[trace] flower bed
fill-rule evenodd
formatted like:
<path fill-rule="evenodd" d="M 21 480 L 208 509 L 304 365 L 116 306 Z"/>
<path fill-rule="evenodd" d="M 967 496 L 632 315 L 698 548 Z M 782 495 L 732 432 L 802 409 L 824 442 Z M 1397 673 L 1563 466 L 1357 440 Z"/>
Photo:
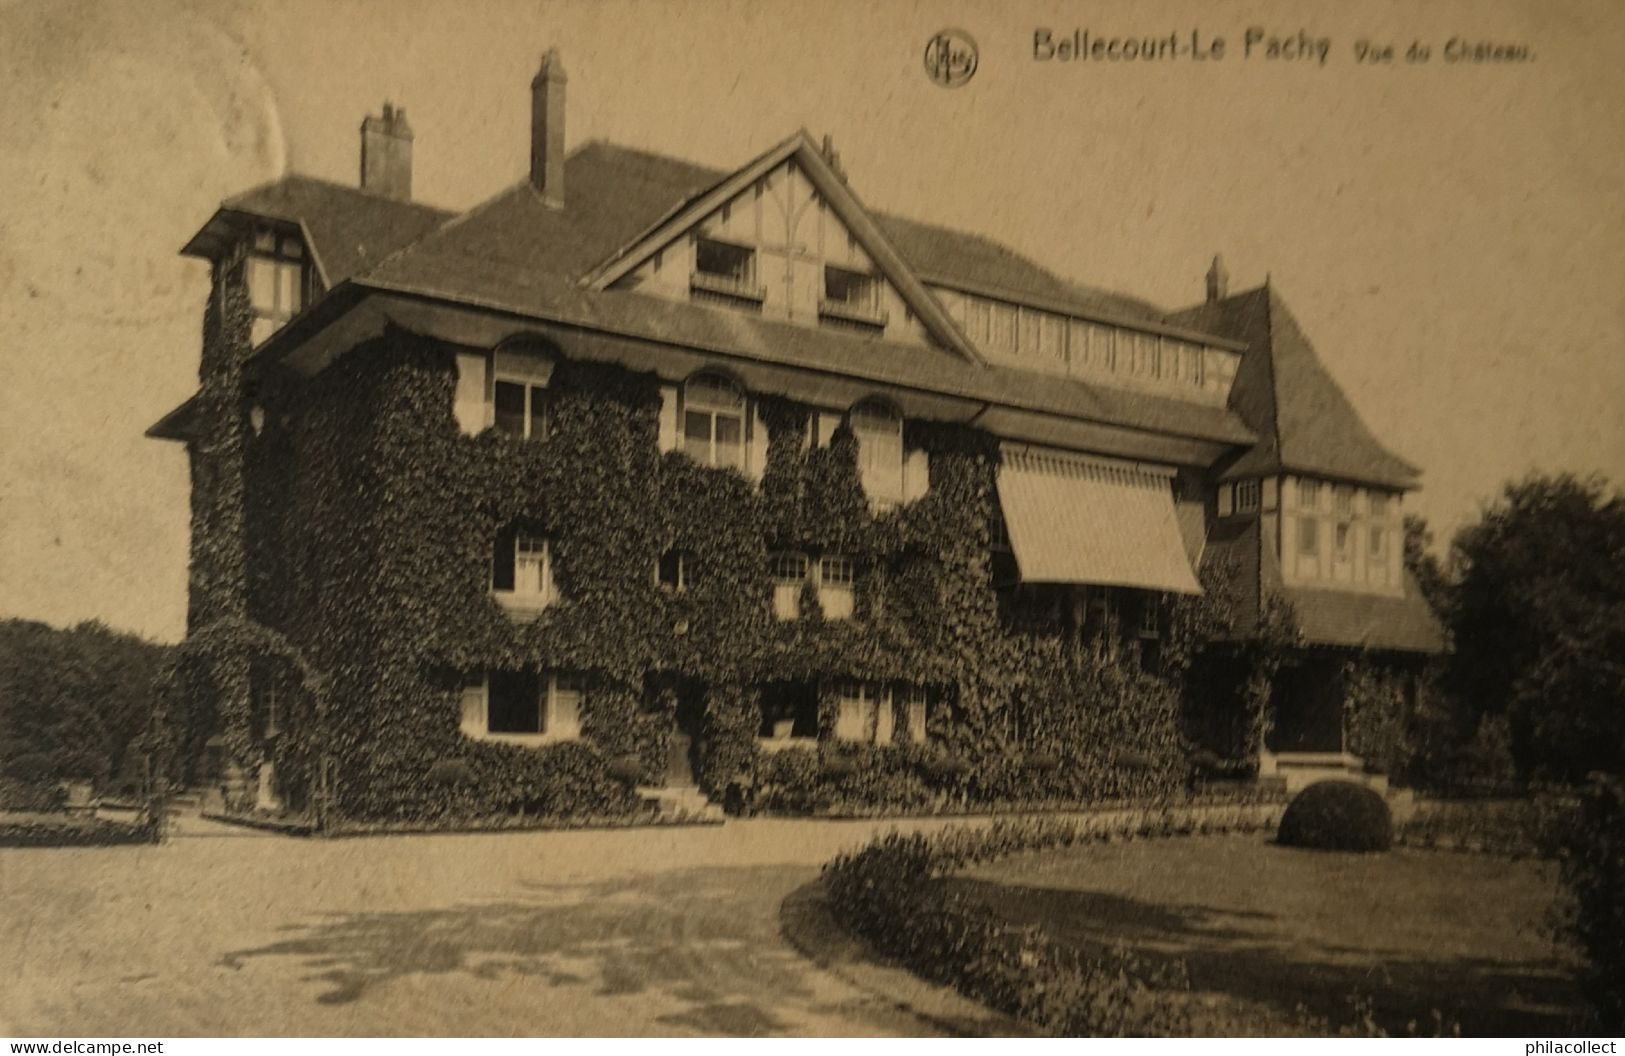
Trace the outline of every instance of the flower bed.
<path fill-rule="evenodd" d="M 159 826 L 148 822 L 127 822 L 89 816 L 38 814 L 0 814 L 0 847 L 69 847 L 102 846 L 157 843 L 159 839 Z"/>
<path fill-rule="evenodd" d="M 833 915 L 846 927 L 925 978 L 950 986 L 1047 1034 L 1066 1036 L 1182 1036 L 1192 1032 L 1183 976 L 1145 962 L 1124 949 L 1090 956 L 1055 942 L 1037 927 L 1011 928 L 986 907 L 945 889 L 939 880 L 958 869 L 1016 853 L 1072 846 L 1093 840 L 1274 828 L 1280 811 L 1266 807 L 1207 807 L 1176 809 L 1132 809 L 1085 817 L 996 823 L 988 828 L 953 828 L 932 836 L 888 834 L 853 854 L 843 855 L 826 865 L 823 873 Z"/>

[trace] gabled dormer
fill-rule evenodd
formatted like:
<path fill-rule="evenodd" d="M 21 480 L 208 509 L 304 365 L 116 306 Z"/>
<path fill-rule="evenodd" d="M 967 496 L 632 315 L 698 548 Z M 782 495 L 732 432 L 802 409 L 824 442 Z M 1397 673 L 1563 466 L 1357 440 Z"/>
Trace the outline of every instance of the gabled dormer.
<path fill-rule="evenodd" d="M 894 343 L 948 350 L 974 362 L 978 357 L 933 294 L 920 282 L 850 191 L 829 141 L 816 148 L 807 132 L 799 132 L 739 170 L 675 208 L 633 243 L 590 274 L 585 283 L 595 289 L 630 290 L 796 322 L 807 326 L 868 335 Z"/>

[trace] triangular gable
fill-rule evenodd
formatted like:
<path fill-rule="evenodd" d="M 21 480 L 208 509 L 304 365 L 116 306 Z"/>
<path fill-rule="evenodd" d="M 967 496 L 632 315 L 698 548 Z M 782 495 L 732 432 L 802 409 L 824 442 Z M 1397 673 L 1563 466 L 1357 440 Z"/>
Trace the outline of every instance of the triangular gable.
<path fill-rule="evenodd" d="M 983 361 L 941 305 L 909 267 L 804 129 L 674 210 L 584 278 L 584 285 L 600 290 L 638 278 L 658 263 L 661 254 L 693 233 L 748 244 L 766 256 L 816 252 L 829 265 L 872 272 L 933 342 L 975 363 Z M 807 194 L 775 212 L 764 225 L 760 210 L 745 207 L 775 188 L 786 194 L 786 181 L 804 180 Z"/>

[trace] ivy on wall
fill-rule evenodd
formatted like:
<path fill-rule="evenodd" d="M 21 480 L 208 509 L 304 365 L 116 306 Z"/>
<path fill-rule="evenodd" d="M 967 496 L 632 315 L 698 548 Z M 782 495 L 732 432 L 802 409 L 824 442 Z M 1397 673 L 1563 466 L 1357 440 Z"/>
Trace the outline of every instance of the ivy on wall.
<path fill-rule="evenodd" d="M 265 371 L 246 388 L 249 314 L 239 253 L 220 265 L 221 294 L 207 312 L 204 382 L 194 460 L 193 630 L 216 625 L 205 650 L 208 673 L 175 675 L 211 687 L 227 753 L 243 769 L 270 755 L 288 787 L 320 790 L 329 809 L 352 818 L 434 820 L 497 812 L 612 815 L 637 809 L 632 783 L 659 781 L 683 686 L 701 687 L 699 782 L 715 795 L 735 784 L 763 790 L 787 807 L 842 798 L 911 806 L 945 796 L 972 799 L 1115 797 L 1165 788 L 1185 775 L 1179 684 L 1218 617 L 1176 609 L 1163 672 L 1145 676 L 1052 640 L 1007 633 L 992 585 L 989 542 L 999 456 L 996 438 L 969 427 L 909 420 L 904 446 L 930 453 L 930 491 L 900 508 L 872 513 L 859 482 L 856 439 L 843 425 L 824 447 L 806 444 L 810 408 L 779 397 L 761 399 L 768 454 L 760 484 L 658 449 L 659 380 L 651 374 L 554 355 L 546 438 L 522 440 L 495 430 L 463 436 L 452 411 L 456 347 L 395 328 L 355 348 L 312 379 Z M 862 747 L 824 741 L 815 750 L 763 755 L 757 745 L 759 685 L 788 679 L 820 685 L 819 729 L 833 730 L 836 679 L 915 684 L 932 690 L 928 746 Z M 470 739 L 460 731 L 459 693 L 470 676 L 494 669 L 571 670 L 586 676 L 581 741 L 534 749 Z M 767 556 L 776 548 L 851 557 L 859 567 L 854 620 L 825 620 L 809 588 L 798 621 L 773 619 Z M 548 536 L 560 599 L 531 621 L 515 622 L 489 592 L 492 540 L 514 526 Z M 321 703 L 322 723 L 274 745 L 256 734 L 249 711 L 255 656 L 283 658 Z M 675 548 L 689 563 L 682 591 L 661 587 L 654 572 L 661 555 Z M 251 401 L 264 408 L 260 429 L 247 425 Z"/>

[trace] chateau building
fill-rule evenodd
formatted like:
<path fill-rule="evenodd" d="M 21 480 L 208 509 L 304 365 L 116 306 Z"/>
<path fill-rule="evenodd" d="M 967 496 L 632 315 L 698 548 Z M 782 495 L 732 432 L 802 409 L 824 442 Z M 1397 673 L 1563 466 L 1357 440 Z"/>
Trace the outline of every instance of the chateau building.
<path fill-rule="evenodd" d="M 1283 764 L 1358 767 L 1345 735 L 1344 681 L 1353 660 L 1409 672 L 1442 638 L 1402 563 L 1402 506 L 1419 473 L 1372 436 L 1271 286 L 1232 294 L 1216 258 L 1202 303 L 1177 311 L 1067 281 L 990 239 L 865 207 L 828 142 L 799 131 L 736 169 L 718 170 L 601 141 L 566 147 L 565 72 L 551 51 L 533 81 L 530 172 L 510 188 L 458 215 L 411 200 L 413 135 L 404 110 L 388 106 L 362 123 L 359 189 L 291 174 L 225 202 L 182 250 L 212 264 L 198 392 L 148 433 L 186 444 L 192 475 L 191 675 L 201 711 L 180 743 L 182 780 L 203 780 L 200 759 L 213 755 L 244 798 L 367 818 L 481 809 L 612 812 L 624 787 L 693 784 L 718 797 L 781 753 L 855 744 L 916 761 L 942 743 L 964 756 L 1009 747 L 1037 724 L 1007 680 L 1009 643 L 1038 637 L 1074 660 L 1159 674 L 1179 609 L 1223 590 L 1228 620 L 1209 648 L 1240 654 L 1278 612 L 1289 628 L 1262 741 L 1241 748 L 1267 772 Z"/>

